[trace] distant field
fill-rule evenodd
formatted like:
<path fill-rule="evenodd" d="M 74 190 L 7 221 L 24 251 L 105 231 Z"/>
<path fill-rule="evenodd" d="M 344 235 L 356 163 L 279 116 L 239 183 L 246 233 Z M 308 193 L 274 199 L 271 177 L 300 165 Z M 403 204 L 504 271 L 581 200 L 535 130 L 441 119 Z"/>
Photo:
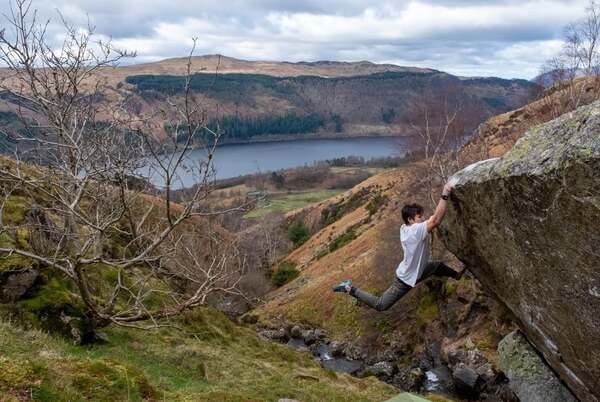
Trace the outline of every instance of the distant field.
<path fill-rule="evenodd" d="M 244 184 L 235 185 L 230 187 L 226 187 L 221 189 L 217 189 L 211 192 L 214 197 L 215 196 L 229 197 L 242 195 L 243 197 L 246 193 L 257 190 L 255 187 Z"/>
<path fill-rule="evenodd" d="M 284 213 L 296 209 L 304 207 L 313 203 L 319 202 L 339 194 L 346 190 L 322 190 L 320 191 L 296 193 L 271 196 L 254 210 L 244 215 L 244 218 L 249 219 L 254 219 L 261 218 L 270 213 L 275 212 L 279 212 Z"/>
<path fill-rule="evenodd" d="M 330 168 L 331 172 L 338 174 L 342 174 L 347 175 L 356 174 L 362 172 L 367 172 L 372 175 L 380 173 L 390 169 L 391 168 L 368 167 L 340 167 L 334 166 Z"/>

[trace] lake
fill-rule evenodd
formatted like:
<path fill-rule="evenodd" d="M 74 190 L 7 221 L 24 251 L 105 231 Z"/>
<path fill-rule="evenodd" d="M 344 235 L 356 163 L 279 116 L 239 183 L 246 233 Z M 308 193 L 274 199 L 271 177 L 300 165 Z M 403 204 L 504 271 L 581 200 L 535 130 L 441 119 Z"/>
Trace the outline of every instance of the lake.
<path fill-rule="evenodd" d="M 336 158 L 351 156 L 358 156 L 367 159 L 396 156 L 404 153 L 406 140 L 394 137 L 372 137 L 368 138 L 318 139 L 255 143 L 249 144 L 224 145 L 217 148 L 214 157 L 217 179 L 225 179 L 250 174 L 311 165 L 316 162 Z M 206 151 L 202 149 L 192 150 L 187 161 L 190 165 L 206 159 Z M 193 175 L 183 170 L 180 173 L 181 180 L 175 187 L 189 187 L 195 183 Z M 156 179 L 154 184 L 160 185 Z"/>

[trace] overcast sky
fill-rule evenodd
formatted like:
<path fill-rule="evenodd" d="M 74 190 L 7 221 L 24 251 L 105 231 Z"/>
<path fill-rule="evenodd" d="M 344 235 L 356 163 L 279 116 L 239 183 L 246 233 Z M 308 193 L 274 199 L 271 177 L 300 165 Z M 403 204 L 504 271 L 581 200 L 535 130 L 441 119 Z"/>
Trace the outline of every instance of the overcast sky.
<path fill-rule="evenodd" d="M 587 0 L 559 1 L 506 0 L 486 1 L 452 0 L 391 1 L 333 0 L 101 0 L 55 0 L 51 2 L 34 1 L 33 5 L 43 17 L 52 19 L 50 35 L 60 35 L 56 10 L 60 10 L 67 20 L 76 24 L 84 24 L 88 15 L 98 34 L 112 38 L 117 45 L 138 52 L 137 63 L 184 56 L 189 52 L 192 37 L 198 37 L 197 54 L 218 54 L 250 60 L 314 61 L 321 60 L 356 61 L 360 60 L 433 68 L 460 75 L 532 79 L 537 74 L 540 64 L 560 49 L 563 26 L 583 16 Z M 0 8 L 6 13 L 10 10 L 6 0 Z"/>

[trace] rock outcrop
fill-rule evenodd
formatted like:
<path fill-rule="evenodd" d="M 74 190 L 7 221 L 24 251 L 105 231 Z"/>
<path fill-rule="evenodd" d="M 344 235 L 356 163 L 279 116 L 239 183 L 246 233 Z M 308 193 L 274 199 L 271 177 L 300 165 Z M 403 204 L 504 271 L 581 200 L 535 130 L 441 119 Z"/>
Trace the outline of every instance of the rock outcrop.
<path fill-rule="evenodd" d="M 500 343 L 498 347 L 499 357 L 499 365 L 509 379 L 511 388 L 517 395 L 521 401 L 536 402 L 577 402 L 572 394 L 559 380 L 523 336 L 519 332 L 515 331 L 506 336 Z"/>
<path fill-rule="evenodd" d="M 527 337 L 580 400 L 587 401 L 600 401 L 600 101 L 532 129 L 503 157 L 484 161 L 468 167 L 455 176 L 458 180 L 446 221 L 440 231 L 448 249 L 464 262 L 485 287 L 514 313 Z"/>
<path fill-rule="evenodd" d="M 31 288 L 39 275 L 38 269 L 28 268 L 27 269 L 7 270 L 0 273 L 0 303 L 12 303 L 21 299 Z"/>

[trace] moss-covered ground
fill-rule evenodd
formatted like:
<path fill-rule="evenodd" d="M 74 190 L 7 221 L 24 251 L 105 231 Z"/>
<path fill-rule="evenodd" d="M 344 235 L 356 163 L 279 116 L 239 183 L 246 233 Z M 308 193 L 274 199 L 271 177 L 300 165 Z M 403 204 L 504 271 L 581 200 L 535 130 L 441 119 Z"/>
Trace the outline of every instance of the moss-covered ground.
<path fill-rule="evenodd" d="M 394 395 L 394 389 L 371 378 L 359 379 L 321 369 L 309 354 L 296 352 L 284 346 L 265 341 L 257 337 L 252 330 L 237 326 L 222 315 L 209 308 L 200 308 L 186 315 L 172 326 L 149 331 L 112 327 L 105 330 L 106 342 L 89 346 L 75 346 L 61 338 L 51 336 L 38 330 L 24 330 L 6 322 L 0 322 L 0 400 L 77 401 L 83 400 L 114 401 L 164 400 L 175 401 L 275 401 L 283 397 L 307 401 L 383 401 Z"/>

